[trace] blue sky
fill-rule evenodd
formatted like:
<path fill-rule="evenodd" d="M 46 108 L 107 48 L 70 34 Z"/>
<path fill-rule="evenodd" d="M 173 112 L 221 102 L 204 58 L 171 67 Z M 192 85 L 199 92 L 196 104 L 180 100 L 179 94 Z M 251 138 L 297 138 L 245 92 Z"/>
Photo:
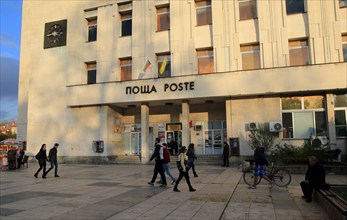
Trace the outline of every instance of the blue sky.
<path fill-rule="evenodd" d="M 17 121 L 17 117 L 18 111 L 17 107 L 18 97 L 18 82 L 19 70 L 20 48 L 21 29 L 22 7 L 22 0 L 0 0 L 0 122 L 13 120 Z"/>

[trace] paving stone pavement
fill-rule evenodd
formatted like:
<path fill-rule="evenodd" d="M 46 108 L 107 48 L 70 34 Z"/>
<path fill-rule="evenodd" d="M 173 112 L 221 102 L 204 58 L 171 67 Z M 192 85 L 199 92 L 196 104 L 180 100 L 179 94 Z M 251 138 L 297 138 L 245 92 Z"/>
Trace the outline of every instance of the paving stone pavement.
<path fill-rule="evenodd" d="M 286 220 L 331 220 L 315 200 L 311 203 L 307 203 L 302 200 L 299 183 L 305 175 L 293 175 L 291 184 L 285 188 L 274 187 L 271 191 L 271 198 L 268 185 L 263 182 L 254 190 L 249 189 L 242 179 L 242 173 L 236 167 L 196 166 L 199 177 L 191 177 L 192 184 L 198 191 L 190 193 L 184 178 L 179 185 L 180 192 L 173 192 L 173 185 L 161 189 L 158 184 L 154 186 L 147 184 L 153 173 L 154 164 L 144 165 L 93 165 L 71 164 L 59 164 L 59 177 L 55 178 L 51 172 L 46 179 L 36 178 L 33 175 L 39 166 L 35 163 L 30 163 L 28 168 L 11 171 L 0 171 L 0 220 L 26 219 L 85 220 L 121 220 L 131 219 L 144 220 L 163 219 L 168 220 L 175 219 L 179 220 L 190 219 L 214 220 L 219 219 L 228 220 L 241 219 L 250 220 L 271 219 Z M 347 177 L 340 175 L 327 175 L 327 181 L 332 184 L 347 184 Z M 172 173 L 178 176 L 178 170 L 172 166 Z M 168 178 L 168 183 L 172 182 Z"/>

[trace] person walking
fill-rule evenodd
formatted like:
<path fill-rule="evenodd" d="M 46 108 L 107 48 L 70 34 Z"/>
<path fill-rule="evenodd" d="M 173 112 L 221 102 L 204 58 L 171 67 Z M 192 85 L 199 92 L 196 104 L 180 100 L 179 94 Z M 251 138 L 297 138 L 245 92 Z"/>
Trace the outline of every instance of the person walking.
<path fill-rule="evenodd" d="M 195 170 L 195 166 L 194 162 L 197 157 L 195 153 L 194 144 L 192 143 L 190 144 L 189 144 L 187 153 L 189 165 L 192 169 L 194 176 L 194 177 L 198 177 L 198 176 Z"/>
<path fill-rule="evenodd" d="M 228 142 L 224 142 L 223 153 L 223 167 L 229 167 L 229 160 L 230 148 L 228 144 L 226 143 Z"/>
<path fill-rule="evenodd" d="M 48 157 L 51 164 L 51 167 L 47 170 L 48 171 L 44 173 L 45 178 L 49 172 L 54 168 L 55 168 L 55 173 L 54 177 L 61 177 L 58 174 L 58 168 L 57 153 L 57 149 L 59 145 L 58 143 L 55 143 L 53 147 L 51 148 L 49 152 L 49 156 Z"/>
<path fill-rule="evenodd" d="M 176 179 L 175 185 L 173 191 L 177 192 L 181 192 L 180 191 L 178 188 L 178 186 L 183 177 L 185 177 L 187 183 L 189 188 L 189 192 L 193 192 L 197 190 L 193 188 L 191 184 L 188 171 L 188 167 L 185 165 L 188 164 L 188 158 L 186 154 L 187 152 L 187 150 L 185 146 L 182 146 L 180 150 L 180 155 L 179 153 L 177 164 L 178 162 L 179 176 L 177 180 Z"/>
<path fill-rule="evenodd" d="M 325 178 L 326 174 L 324 167 L 319 163 L 317 158 L 315 157 L 317 156 L 309 156 L 308 159 L 308 167 L 305 176 L 305 180 L 300 183 L 300 184 L 303 194 L 302 198 L 308 203 L 312 201 L 312 195 L 313 189 L 320 188 L 326 184 L 325 182 Z"/>
<path fill-rule="evenodd" d="M 264 165 L 268 166 L 268 160 L 267 162 L 264 152 L 264 148 L 263 150 L 261 146 L 260 148 L 260 143 L 258 140 L 254 140 L 253 142 L 254 148 L 255 146 L 254 157 L 255 166 L 254 175 L 254 181 L 253 185 L 249 186 L 250 189 L 256 189 L 256 185 L 258 181 L 259 176 L 268 181 L 271 185 L 272 187 L 272 182 L 266 175 Z"/>
<path fill-rule="evenodd" d="M 35 178 L 37 178 L 40 171 L 43 169 L 43 173 L 42 178 L 46 178 L 44 174 L 45 174 L 46 168 L 46 161 L 49 161 L 47 160 L 46 149 L 46 144 L 42 144 L 42 145 L 39 152 L 38 153 L 35 157 L 38 161 L 40 167 L 39 168 L 35 174 L 34 175 Z"/>
<path fill-rule="evenodd" d="M 163 166 L 166 174 L 170 177 L 172 181 L 171 185 L 172 185 L 176 182 L 176 178 L 171 174 L 170 167 L 170 155 L 171 157 L 170 150 L 168 148 L 167 144 L 165 143 L 163 143 Z"/>
<path fill-rule="evenodd" d="M 161 177 L 161 183 L 160 187 L 166 187 L 167 185 L 165 173 L 164 174 L 163 161 L 164 157 L 163 156 L 163 149 L 161 145 L 159 144 L 160 140 L 161 139 L 157 138 L 155 140 L 155 149 L 153 154 L 150 159 L 151 162 L 154 158 L 155 160 L 155 166 L 153 175 L 152 180 L 147 184 L 154 185 L 156 179 L 158 174 L 159 173 Z"/>

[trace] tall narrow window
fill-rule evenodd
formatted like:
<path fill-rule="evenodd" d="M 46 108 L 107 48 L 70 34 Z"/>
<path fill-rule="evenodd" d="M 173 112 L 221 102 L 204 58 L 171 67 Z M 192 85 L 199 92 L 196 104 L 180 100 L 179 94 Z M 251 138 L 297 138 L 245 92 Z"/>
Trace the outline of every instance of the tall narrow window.
<path fill-rule="evenodd" d="M 96 62 L 94 61 L 92 62 L 88 62 L 86 63 L 87 75 L 87 84 L 95 84 L 96 82 L 96 73 L 97 75 Z"/>
<path fill-rule="evenodd" d="M 339 137 L 346 137 L 347 135 L 347 94 L 343 94 L 341 95 L 334 95 L 334 104 L 335 122 L 336 136 Z"/>
<path fill-rule="evenodd" d="M 240 51 L 241 49 L 242 63 L 242 68 L 243 70 L 252 69 L 257 69 L 261 68 L 260 61 L 260 49 L 259 44 L 255 44 L 257 45 L 245 45 L 241 46 Z"/>
<path fill-rule="evenodd" d="M 205 50 L 197 50 L 197 54 L 198 66 L 198 73 L 201 74 L 211 73 L 214 72 L 214 62 L 213 49 L 209 49 Z"/>
<path fill-rule="evenodd" d="M 240 20 L 245 20 L 257 18 L 257 9 L 256 0 L 239 0 L 239 8 Z"/>
<path fill-rule="evenodd" d="M 157 31 L 165 31 L 170 29 L 170 13 L 169 6 L 164 6 L 166 7 L 158 7 L 156 11 L 157 11 Z"/>
<path fill-rule="evenodd" d="M 295 41 L 289 41 L 289 52 L 290 66 L 304 65 L 308 65 L 310 63 L 309 60 L 309 51 L 308 44 L 307 40 L 297 40 Z"/>
<path fill-rule="evenodd" d="M 304 13 L 305 11 L 305 4 L 304 0 L 286 0 L 286 7 L 287 15 L 299 13 Z"/>
<path fill-rule="evenodd" d="M 347 35 L 343 35 L 342 37 L 342 41 L 343 55 L 344 62 L 347 62 Z"/>
<path fill-rule="evenodd" d="M 121 76 L 121 81 L 132 80 L 132 59 L 130 58 L 126 58 L 124 59 L 120 59 Z"/>
<path fill-rule="evenodd" d="M 197 22 L 197 26 L 208 25 L 212 24 L 212 13 L 211 4 L 211 0 L 198 0 L 200 1 L 195 1 L 196 11 Z"/>
<path fill-rule="evenodd" d="M 132 34 L 132 16 L 131 12 L 126 12 L 128 13 L 124 13 L 120 14 L 121 18 L 121 36 L 131 36 Z"/>
<path fill-rule="evenodd" d="M 97 40 L 97 18 L 89 18 L 87 19 L 88 25 L 88 42 L 92 42 Z"/>
<path fill-rule="evenodd" d="M 170 54 L 164 54 L 160 55 L 157 55 L 158 71 L 158 77 L 170 77 L 171 75 L 171 58 Z"/>

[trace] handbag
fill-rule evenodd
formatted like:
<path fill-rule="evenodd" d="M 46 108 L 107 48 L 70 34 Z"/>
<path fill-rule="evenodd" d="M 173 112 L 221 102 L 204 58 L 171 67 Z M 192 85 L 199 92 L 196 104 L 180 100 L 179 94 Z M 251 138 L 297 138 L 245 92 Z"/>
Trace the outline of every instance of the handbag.
<path fill-rule="evenodd" d="M 178 170 L 182 171 L 183 169 L 183 168 L 180 161 L 176 161 L 176 165 L 178 169 Z"/>

